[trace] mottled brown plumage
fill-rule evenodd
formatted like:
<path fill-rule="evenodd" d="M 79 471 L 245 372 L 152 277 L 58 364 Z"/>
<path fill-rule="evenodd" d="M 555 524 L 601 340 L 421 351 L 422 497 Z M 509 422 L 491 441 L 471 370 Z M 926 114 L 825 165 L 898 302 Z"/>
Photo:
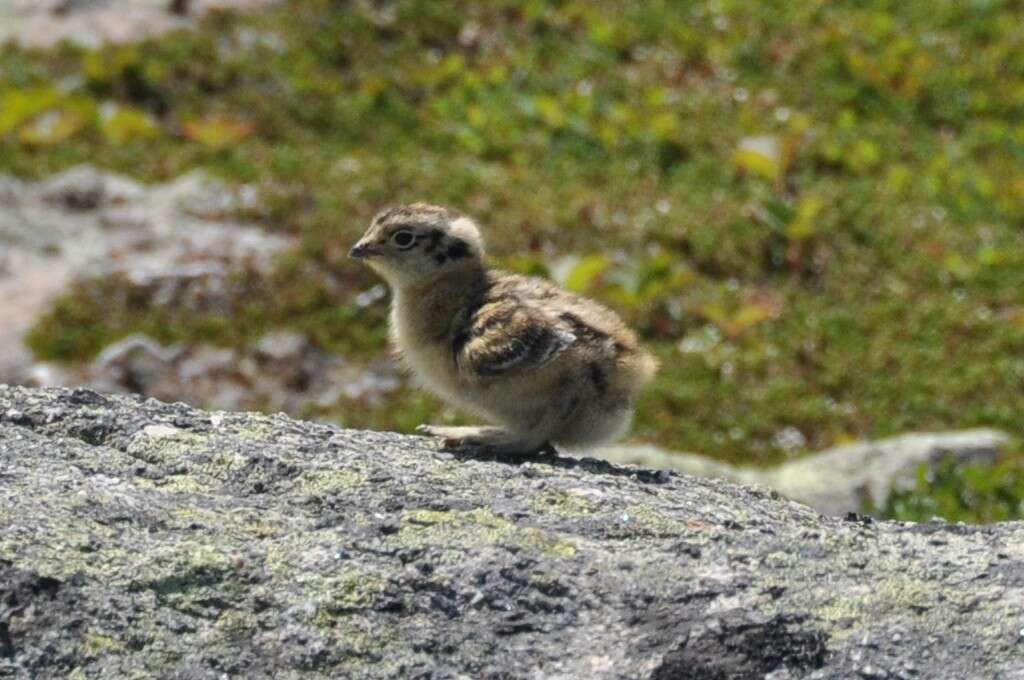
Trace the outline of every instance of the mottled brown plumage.
<path fill-rule="evenodd" d="M 552 443 L 572 448 L 592 445 L 616 438 L 628 428 L 635 395 L 657 370 L 656 360 L 639 346 L 635 335 L 614 312 L 589 299 L 564 291 L 547 281 L 486 268 L 480 232 L 471 219 L 436 205 L 414 204 L 380 212 L 351 254 L 363 260 L 386 280 L 392 289 L 391 336 L 405 363 L 423 385 L 446 400 L 490 420 L 495 426 L 463 428 L 422 426 L 419 431 L 443 437 L 448 446 L 484 446 L 500 452 L 531 452 Z"/>

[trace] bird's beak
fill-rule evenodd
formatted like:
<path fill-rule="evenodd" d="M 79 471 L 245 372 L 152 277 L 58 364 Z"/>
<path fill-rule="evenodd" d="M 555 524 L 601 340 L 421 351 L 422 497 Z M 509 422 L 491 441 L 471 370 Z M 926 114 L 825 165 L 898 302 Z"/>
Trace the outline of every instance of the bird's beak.
<path fill-rule="evenodd" d="M 364 259 L 370 256 L 380 254 L 379 248 L 369 243 L 359 242 L 353 247 L 349 253 L 349 257 L 355 259 Z"/>

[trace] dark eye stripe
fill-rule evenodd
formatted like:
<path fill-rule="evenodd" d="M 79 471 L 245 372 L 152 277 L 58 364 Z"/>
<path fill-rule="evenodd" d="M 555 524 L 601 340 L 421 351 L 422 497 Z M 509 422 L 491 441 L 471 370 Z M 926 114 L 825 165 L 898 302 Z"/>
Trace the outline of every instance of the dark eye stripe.
<path fill-rule="evenodd" d="M 437 249 L 443 239 L 444 235 L 442 231 L 438 229 L 434 229 L 420 237 L 424 239 L 430 239 L 425 249 L 425 252 L 432 253 Z"/>

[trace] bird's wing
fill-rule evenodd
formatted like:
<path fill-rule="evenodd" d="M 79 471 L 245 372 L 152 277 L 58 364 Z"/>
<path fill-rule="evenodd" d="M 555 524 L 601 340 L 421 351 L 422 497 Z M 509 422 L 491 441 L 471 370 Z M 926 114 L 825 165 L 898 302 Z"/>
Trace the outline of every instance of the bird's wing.
<path fill-rule="evenodd" d="M 453 347 L 455 361 L 461 372 L 474 376 L 489 377 L 538 368 L 550 362 L 576 340 L 576 336 L 562 320 L 550 316 L 537 309 L 518 305 L 494 303 L 483 307 L 471 318 L 463 331 L 457 335 Z"/>

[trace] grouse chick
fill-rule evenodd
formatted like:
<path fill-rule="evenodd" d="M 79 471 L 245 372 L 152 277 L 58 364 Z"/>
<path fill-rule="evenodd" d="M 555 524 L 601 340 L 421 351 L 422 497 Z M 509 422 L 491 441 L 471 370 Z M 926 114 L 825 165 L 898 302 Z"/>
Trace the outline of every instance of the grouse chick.
<path fill-rule="evenodd" d="M 657 360 L 639 346 L 635 335 L 614 312 L 593 301 L 565 291 L 547 281 L 486 268 L 480 231 L 472 219 L 442 207 L 418 203 L 382 211 L 373 220 L 368 230 L 350 252 L 384 278 L 392 290 L 390 333 L 405 365 L 425 387 L 447 401 L 494 423 L 487 427 L 456 427 L 420 426 L 420 432 L 441 437 L 446 447 L 482 447 L 497 453 L 527 453 L 555 444 L 571 448 L 586 447 L 618 438 L 630 425 L 634 396 L 657 372 Z"/>

